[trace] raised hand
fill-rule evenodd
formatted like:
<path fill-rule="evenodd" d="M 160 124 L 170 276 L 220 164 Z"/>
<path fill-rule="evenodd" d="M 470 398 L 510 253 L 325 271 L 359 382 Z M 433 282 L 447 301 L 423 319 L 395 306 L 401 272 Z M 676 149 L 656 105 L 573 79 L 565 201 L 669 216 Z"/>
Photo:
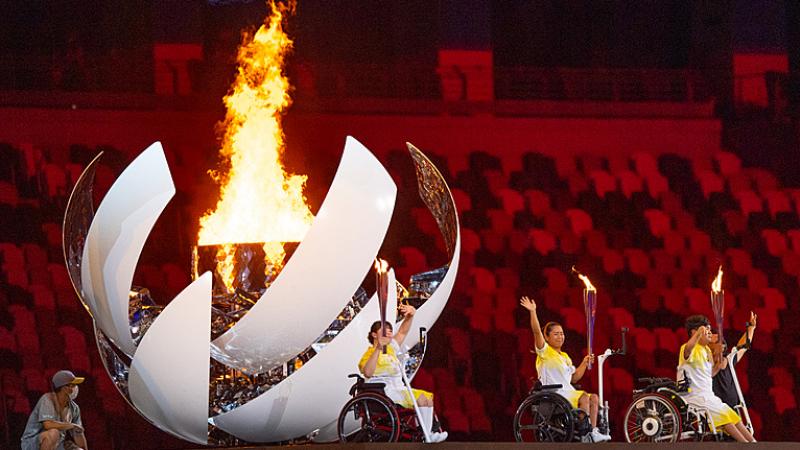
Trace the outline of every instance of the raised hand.
<path fill-rule="evenodd" d="M 594 364 L 595 356 L 594 354 L 588 354 L 583 358 L 582 365 Z"/>
<path fill-rule="evenodd" d="M 413 317 L 416 312 L 416 308 L 411 305 L 407 304 L 401 304 L 398 309 L 405 317 Z"/>
<path fill-rule="evenodd" d="M 752 310 L 750 314 L 750 319 L 749 321 L 752 327 L 755 328 L 756 328 L 757 324 L 757 314 L 755 314 Z"/>
<path fill-rule="evenodd" d="M 526 296 L 523 296 L 520 300 L 520 305 L 526 309 L 533 312 L 536 311 L 536 305 L 535 301 Z"/>

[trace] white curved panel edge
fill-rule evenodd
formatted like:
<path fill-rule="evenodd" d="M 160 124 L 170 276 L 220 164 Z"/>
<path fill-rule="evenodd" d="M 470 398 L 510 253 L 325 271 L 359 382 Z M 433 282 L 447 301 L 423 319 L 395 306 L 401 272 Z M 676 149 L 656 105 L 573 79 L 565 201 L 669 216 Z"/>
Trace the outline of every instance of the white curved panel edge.
<path fill-rule="evenodd" d="M 130 367 L 128 384 L 131 401 L 146 417 L 162 430 L 180 438 L 199 444 L 207 444 L 208 423 L 210 339 L 211 323 L 212 275 L 207 272 L 188 286 L 170 302 L 156 319 L 141 340 Z"/>
<path fill-rule="evenodd" d="M 424 327 L 430 330 L 438 318 L 445 306 L 453 289 L 458 271 L 460 256 L 460 230 L 457 224 L 456 231 L 456 239 L 454 247 L 454 254 L 447 272 L 441 283 L 433 293 L 418 310 L 414 317 L 413 330 Z M 404 345 L 410 348 L 419 343 L 419 332 L 414 333 L 409 333 Z"/>
<path fill-rule="evenodd" d="M 101 203 L 90 226 L 82 256 L 81 278 L 84 297 L 99 328 L 118 347 L 130 357 L 135 353 L 135 346 L 130 332 L 129 313 L 129 293 L 135 269 L 144 244 L 155 222 L 169 201 L 176 192 L 160 142 L 154 142 L 125 169 L 112 186 Z"/>
<path fill-rule="evenodd" d="M 212 356 L 221 362 L 250 374 L 261 373 L 283 363 L 309 346 L 326 329 L 347 303 L 371 267 L 388 229 L 395 203 L 397 188 L 386 170 L 370 151 L 355 139 L 348 136 L 341 161 L 329 191 L 307 234 L 277 278 L 256 304 L 238 323 L 212 343 Z"/>
<path fill-rule="evenodd" d="M 336 420 L 341 409 L 350 397 L 348 392 L 355 379 L 348 378 L 348 374 L 359 373 L 358 362 L 370 345 L 367 338 L 370 327 L 380 317 L 377 298 L 374 294 L 365 306 L 347 326 L 327 345 L 296 372 L 257 398 L 231 411 L 214 417 L 213 423 L 226 432 L 250 442 L 277 442 L 305 436 L 314 430 L 320 429 Z M 396 310 L 396 296 L 390 296 L 387 302 L 387 311 Z"/>

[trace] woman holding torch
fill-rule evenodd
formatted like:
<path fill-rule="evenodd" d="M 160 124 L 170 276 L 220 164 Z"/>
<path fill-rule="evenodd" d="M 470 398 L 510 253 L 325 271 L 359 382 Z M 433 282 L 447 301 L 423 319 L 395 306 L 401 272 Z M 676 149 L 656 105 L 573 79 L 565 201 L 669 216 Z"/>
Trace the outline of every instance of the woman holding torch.
<path fill-rule="evenodd" d="M 416 309 L 410 305 L 404 304 L 398 306 L 399 312 L 405 316 L 397 332 L 393 333 L 392 325 L 388 322 L 378 321 L 374 322 L 367 337 L 371 345 L 365 352 L 359 362 L 359 369 L 365 377 L 369 378 L 371 382 L 385 383 L 384 393 L 394 402 L 405 408 L 414 408 L 414 402 L 410 396 L 404 384 L 401 371 L 404 369 L 397 355 L 410 329 Z M 411 389 L 416 400 L 424 426 L 431 430 L 433 422 L 433 394 L 423 390 Z M 430 433 L 432 442 L 443 442 L 447 437 L 447 431 Z"/>
<path fill-rule="evenodd" d="M 600 432 L 597 426 L 599 404 L 598 395 L 575 389 L 571 384 L 578 382 L 584 375 L 588 366 L 594 361 L 594 354 L 586 355 L 578 367 L 574 366 L 570 357 L 561 350 L 565 340 L 562 326 L 555 322 L 549 322 L 542 328 L 540 324 L 536 310 L 536 303 L 527 296 L 523 296 L 519 304 L 530 312 L 530 323 L 535 342 L 536 365 L 539 381 L 544 385 L 560 384 L 562 387 L 556 392 L 569 401 L 574 408 L 578 408 L 587 413 L 592 426 L 591 437 L 594 442 L 609 441 L 611 436 Z"/>

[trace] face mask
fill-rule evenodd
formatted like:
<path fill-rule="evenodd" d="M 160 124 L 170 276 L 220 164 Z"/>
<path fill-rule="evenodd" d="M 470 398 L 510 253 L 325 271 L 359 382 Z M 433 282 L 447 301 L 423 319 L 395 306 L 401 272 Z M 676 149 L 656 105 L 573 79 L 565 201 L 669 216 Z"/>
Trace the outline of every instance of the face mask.
<path fill-rule="evenodd" d="M 76 384 L 76 386 L 74 386 L 74 390 L 70 393 L 70 398 L 71 400 L 75 400 L 77 397 L 79 392 L 79 388 Z"/>

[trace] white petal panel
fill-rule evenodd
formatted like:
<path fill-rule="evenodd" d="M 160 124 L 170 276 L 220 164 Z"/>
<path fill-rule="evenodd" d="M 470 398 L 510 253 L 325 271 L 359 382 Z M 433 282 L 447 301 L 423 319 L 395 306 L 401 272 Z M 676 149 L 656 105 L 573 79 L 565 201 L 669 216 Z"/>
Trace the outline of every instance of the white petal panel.
<path fill-rule="evenodd" d="M 386 234 L 395 204 L 396 186 L 382 165 L 365 147 L 352 137 L 348 137 L 340 164 L 329 191 L 309 231 L 277 278 L 253 308 L 232 328 L 212 343 L 212 356 L 223 363 L 251 374 L 261 373 L 283 363 L 309 346 L 331 323 L 346 304 L 370 269 Z"/>
<path fill-rule="evenodd" d="M 161 429 L 177 437 L 199 444 L 206 445 L 208 421 L 210 341 L 211 323 L 212 276 L 210 272 L 206 272 L 186 288 L 167 305 L 142 338 L 131 364 L 128 383 L 131 401 L 148 419 Z"/>
<path fill-rule="evenodd" d="M 363 354 L 370 346 L 367 337 L 371 324 L 380 318 L 377 298 L 374 294 L 356 317 L 327 345 L 296 372 L 261 396 L 229 412 L 216 416 L 213 420 L 218 427 L 233 435 L 250 442 L 275 442 L 301 437 L 336 420 L 341 409 L 349 398 L 349 388 L 356 381 L 347 375 L 359 372 L 357 364 Z M 390 311 L 396 308 L 396 294 L 393 304 L 391 295 L 387 306 Z"/>
<path fill-rule="evenodd" d="M 135 269 L 144 244 L 155 222 L 175 192 L 164 153 L 160 143 L 156 142 L 149 147 L 126 168 L 105 196 L 98 209 L 89 230 L 83 250 L 81 277 L 84 296 L 95 321 L 104 334 L 129 356 L 133 355 L 135 348 L 130 332 L 129 313 L 129 293 Z"/>

